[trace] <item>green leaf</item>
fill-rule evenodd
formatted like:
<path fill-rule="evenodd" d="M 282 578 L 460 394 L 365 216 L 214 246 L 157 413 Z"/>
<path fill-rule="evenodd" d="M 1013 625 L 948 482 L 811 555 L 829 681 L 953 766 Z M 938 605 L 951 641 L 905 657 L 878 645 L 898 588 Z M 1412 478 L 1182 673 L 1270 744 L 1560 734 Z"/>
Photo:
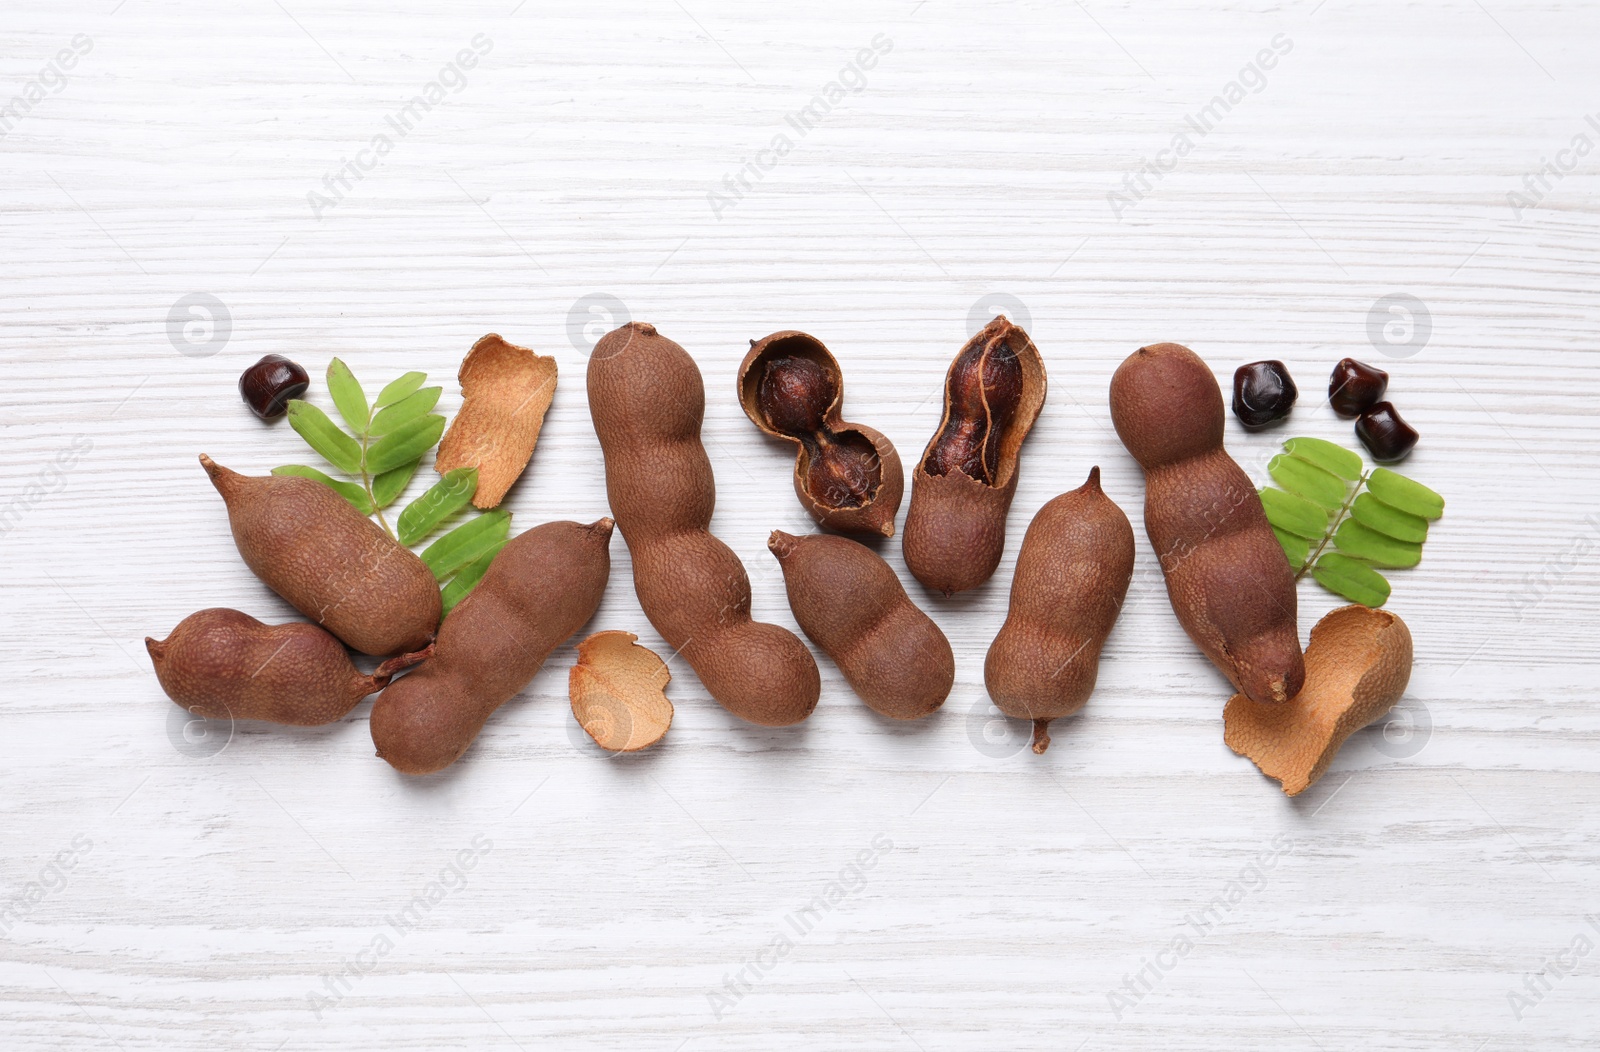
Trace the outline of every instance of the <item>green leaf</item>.
<path fill-rule="evenodd" d="M 335 357 L 328 367 L 326 379 L 328 390 L 340 414 L 353 432 L 359 435 L 364 433 L 369 424 L 369 411 L 365 396 L 358 381 L 343 361 Z"/>
<path fill-rule="evenodd" d="M 336 425 L 321 409 L 306 401 L 295 399 L 288 402 L 287 414 L 290 425 L 314 450 L 331 464 L 350 475 L 361 474 L 361 445 Z"/>
<path fill-rule="evenodd" d="M 1390 595 L 1390 584 L 1384 577 L 1365 563 L 1337 553 L 1330 552 L 1322 556 L 1312 571 L 1313 577 L 1326 588 L 1345 598 L 1369 607 L 1381 607 Z"/>
<path fill-rule="evenodd" d="M 371 445 L 366 453 L 366 467 L 371 474 L 380 474 L 420 458 L 438 443 L 443 433 L 446 421 L 442 415 L 424 415 L 400 426 Z"/>
<path fill-rule="evenodd" d="M 1421 556 L 1421 545 L 1400 541 L 1367 527 L 1353 519 L 1346 519 L 1335 533 L 1334 542 L 1341 552 L 1366 561 L 1376 566 L 1390 568 L 1408 568 L 1419 564 Z"/>
<path fill-rule="evenodd" d="M 1269 462 L 1268 471 L 1272 478 L 1286 490 L 1324 507 L 1329 511 L 1338 511 L 1342 506 L 1347 496 L 1347 487 L 1345 482 L 1336 476 L 1312 463 L 1287 454 L 1279 454 Z"/>
<path fill-rule="evenodd" d="M 385 386 L 374 403 L 376 408 L 382 408 L 400 401 L 420 388 L 426 380 L 426 373 L 413 371 L 405 374 Z"/>
<path fill-rule="evenodd" d="M 324 484 L 344 498 L 363 515 L 372 515 L 373 507 L 365 491 L 359 484 L 335 479 L 312 467 L 301 465 L 286 465 L 271 469 L 271 474 L 278 476 L 294 476 L 310 479 Z"/>
<path fill-rule="evenodd" d="M 386 508 L 399 497 L 411 480 L 420 463 L 420 459 L 381 474 L 373 478 L 371 485 L 377 508 Z"/>
<path fill-rule="evenodd" d="M 368 431 L 369 435 L 376 437 L 387 435 L 402 425 L 433 410 L 443 390 L 439 387 L 431 387 L 416 392 L 377 412 Z"/>
<path fill-rule="evenodd" d="M 475 493 L 478 475 L 476 466 L 449 470 L 431 487 L 402 511 L 397 522 L 398 537 L 402 545 L 409 547 L 418 543 L 434 531 L 438 526 L 467 505 Z"/>
<path fill-rule="evenodd" d="M 1315 465 L 1343 479 L 1353 482 L 1360 479 L 1364 463 L 1360 455 L 1331 442 L 1311 437 L 1296 437 L 1283 442 L 1284 449 L 1291 455 Z"/>
<path fill-rule="evenodd" d="M 1327 512 L 1319 506 L 1305 499 L 1272 487 L 1265 487 L 1259 492 L 1268 520 L 1276 529 L 1318 542 L 1325 534 L 1329 525 Z"/>
<path fill-rule="evenodd" d="M 1403 542 L 1418 544 L 1425 542 L 1428 532 L 1428 521 L 1385 504 L 1369 492 L 1363 492 L 1356 499 L 1351 509 L 1351 517 L 1365 526 Z"/>
<path fill-rule="evenodd" d="M 1283 549 L 1292 569 L 1298 572 L 1305 563 L 1310 551 L 1310 542 L 1306 539 L 1273 527 L 1273 531 Z"/>
<path fill-rule="evenodd" d="M 447 615 L 483 578 L 500 549 L 508 542 L 503 540 L 494 545 L 491 549 L 459 571 L 443 588 L 441 594 L 444 615 Z"/>
<path fill-rule="evenodd" d="M 1367 488 L 1375 497 L 1394 508 L 1428 520 L 1439 519 L 1443 514 L 1445 502 L 1441 496 L 1429 488 L 1387 468 L 1376 468 L 1367 482 Z"/>
<path fill-rule="evenodd" d="M 421 557 L 440 581 L 445 580 L 507 538 L 509 534 L 510 513 L 501 508 L 476 517 L 448 532 L 424 551 Z"/>

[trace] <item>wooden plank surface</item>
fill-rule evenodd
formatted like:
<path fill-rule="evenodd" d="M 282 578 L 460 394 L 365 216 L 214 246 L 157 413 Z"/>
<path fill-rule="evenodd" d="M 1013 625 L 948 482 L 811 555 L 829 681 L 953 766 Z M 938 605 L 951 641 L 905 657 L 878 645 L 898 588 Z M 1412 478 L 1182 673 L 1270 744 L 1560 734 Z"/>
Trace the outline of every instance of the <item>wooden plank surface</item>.
<path fill-rule="evenodd" d="M 0 1044 L 9 1049 L 748 1049 L 1582 1049 L 1599 1033 L 1600 913 L 1600 739 L 1593 626 L 1600 592 L 1600 283 L 1596 269 L 1600 113 L 1593 5 L 1522 2 L 1224 4 L 734 3 L 201 4 L 188 0 L 12 4 L 4 18 L 0 97 L 32 103 L 0 116 L 0 417 L 5 609 L 0 884 Z M 740 725 L 676 665 L 672 733 L 650 753 L 609 759 L 584 739 L 566 704 L 567 645 L 446 775 L 409 781 L 372 756 L 365 703 L 340 724 L 306 731 L 238 724 L 219 749 L 178 738 L 140 642 L 206 605 L 280 619 L 292 612 L 243 568 L 196 453 L 254 473 L 308 456 L 287 426 L 259 426 L 233 390 L 244 365 L 278 351 L 319 372 L 338 354 L 372 385 L 415 367 L 444 382 L 487 331 L 558 357 L 562 380 L 529 471 L 507 500 L 519 526 L 607 513 L 601 462 L 584 395 L 586 335 L 621 319 L 600 295 L 691 349 L 708 381 L 706 435 L 720 487 L 715 529 L 746 561 L 758 617 L 792 625 L 766 535 L 810 528 L 789 487 L 789 449 L 756 433 L 732 396 L 746 341 L 784 327 L 818 334 L 844 362 L 847 416 L 882 429 L 911 462 L 937 423 L 939 381 L 975 317 L 1002 303 L 1030 329 L 1050 369 L 1050 400 L 1025 452 L 1004 563 L 990 585 L 946 601 L 905 575 L 897 537 L 882 549 L 954 644 L 958 684 L 933 719 L 896 727 L 866 711 L 824 656 L 822 704 L 798 729 Z M 1221 742 L 1225 683 L 1180 632 L 1141 529 L 1142 480 L 1109 426 L 1106 382 L 1127 352 L 1158 339 L 1189 343 L 1226 379 L 1242 361 L 1285 360 L 1303 391 L 1289 432 L 1352 441 L 1320 396 L 1328 368 L 1346 354 L 1388 367 L 1393 398 L 1424 437 L 1406 469 L 1450 500 L 1420 568 L 1396 574 L 1393 604 L 1417 639 L 1413 684 L 1394 721 L 1353 737 L 1322 784 L 1292 802 Z M 1097 465 L 1141 540 L 1135 580 L 1090 705 L 1035 758 L 1020 726 L 990 716 L 981 671 L 1030 515 Z M 596 628 L 623 628 L 666 650 L 639 610 L 621 540 Z M 1427 340 L 1371 328 L 1375 305 L 1399 293 L 1425 305 Z M 1230 421 L 1230 451 L 1259 480 L 1280 435 L 1246 435 Z M 226 307 L 226 323 L 182 327 L 194 294 Z M 826 114 L 789 123 L 838 78 L 846 90 Z M 1302 634 L 1335 600 L 1302 584 Z M 434 81 L 443 101 L 404 111 Z"/>

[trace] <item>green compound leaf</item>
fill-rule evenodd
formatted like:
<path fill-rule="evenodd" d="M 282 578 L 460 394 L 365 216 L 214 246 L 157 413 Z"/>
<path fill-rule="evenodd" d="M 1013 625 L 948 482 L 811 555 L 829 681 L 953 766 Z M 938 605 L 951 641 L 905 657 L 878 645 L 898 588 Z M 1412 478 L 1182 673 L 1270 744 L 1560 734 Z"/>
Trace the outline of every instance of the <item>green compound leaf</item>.
<path fill-rule="evenodd" d="M 1345 598 L 1369 607 L 1381 607 L 1390 595 L 1390 584 L 1384 577 L 1365 563 L 1337 553 L 1327 553 L 1320 558 L 1312 571 L 1314 578 L 1326 588 Z"/>
<path fill-rule="evenodd" d="M 1340 552 L 1366 561 L 1376 566 L 1388 568 L 1410 568 L 1420 563 L 1422 549 L 1421 545 L 1400 541 L 1371 529 L 1352 519 L 1346 519 L 1334 534 L 1334 543 Z"/>
<path fill-rule="evenodd" d="M 368 472 L 378 475 L 420 458 L 438 443 L 444 432 L 446 421 L 442 415 L 424 415 L 398 427 L 394 431 L 375 442 L 367 450 L 366 465 Z"/>
<path fill-rule="evenodd" d="M 510 513 L 501 508 L 485 513 L 448 532 L 424 551 L 421 557 L 439 581 L 444 581 L 506 539 L 509 535 Z"/>
<path fill-rule="evenodd" d="M 432 387 L 417 391 L 377 412 L 368 431 L 370 436 L 378 437 L 390 434 L 399 427 L 431 411 L 437 403 L 442 392 L 441 387 Z"/>
<path fill-rule="evenodd" d="M 380 409 L 400 401 L 419 389 L 426 380 L 426 373 L 415 371 L 406 373 L 383 388 L 373 406 Z"/>
<path fill-rule="evenodd" d="M 1331 512 L 1340 510 L 1347 498 L 1348 488 L 1343 480 L 1312 463 L 1287 454 L 1279 454 L 1269 462 L 1268 473 L 1284 489 L 1323 507 Z"/>
<path fill-rule="evenodd" d="M 372 489 L 377 508 L 386 508 L 396 500 L 410 482 L 420 463 L 419 459 L 376 476 L 372 481 Z"/>
<path fill-rule="evenodd" d="M 349 474 L 358 475 L 361 471 L 361 447 L 357 441 L 338 427 L 321 409 L 306 401 L 295 399 L 288 403 L 287 414 L 291 427 L 320 455 L 332 465 Z"/>
<path fill-rule="evenodd" d="M 448 615 L 483 578 L 500 549 L 508 542 L 503 540 L 494 545 L 490 550 L 459 571 L 441 591 L 443 614 Z"/>
<path fill-rule="evenodd" d="M 1298 571 L 1303 567 L 1310 552 L 1310 541 L 1304 538 L 1284 531 L 1274 526 L 1273 531 L 1283 549 L 1292 569 Z"/>
<path fill-rule="evenodd" d="M 339 358 L 334 358 L 328 367 L 326 378 L 328 390 L 340 414 L 352 431 L 358 434 L 364 434 L 369 424 L 369 410 L 364 393 L 350 369 Z"/>
<path fill-rule="evenodd" d="M 1351 482 L 1359 481 L 1364 467 L 1360 455 L 1328 441 L 1311 437 L 1295 437 L 1284 442 L 1283 447 L 1290 455 L 1313 464 L 1338 477 Z"/>
<path fill-rule="evenodd" d="M 1354 520 L 1371 529 L 1400 541 L 1419 545 L 1426 541 L 1429 526 L 1427 520 L 1400 510 L 1382 502 L 1369 492 L 1363 492 L 1356 499 L 1351 508 L 1351 516 Z"/>
<path fill-rule="evenodd" d="M 271 469 L 271 474 L 278 476 L 294 476 L 310 479 L 321 483 L 333 490 L 346 500 L 364 516 L 372 514 L 373 507 L 362 487 L 354 483 L 335 479 L 312 467 L 301 465 L 286 465 Z"/>
<path fill-rule="evenodd" d="M 420 542 L 429 535 L 442 523 L 467 506 L 476 490 L 478 471 L 476 467 L 449 470 L 431 487 L 402 511 L 397 522 L 398 538 L 401 544 L 410 547 Z"/>
<path fill-rule="evenodd" d="M 1266 487 L 1259 492 L 1269 522 L 1275 529 L 1317 542 L 1326 534 L 1329 524 L 1328 513 L 1318 505 L 1282 490 Z"/>
<path fill-rule="evenodd" d="M 1439 494 L 1425 486 L 1386 468 L 1376 468 L 1368 480 L 1367 488 L 1377 498 L 1395 509 L 1429 520 L 1441 518 L 1446 502 Z"/>

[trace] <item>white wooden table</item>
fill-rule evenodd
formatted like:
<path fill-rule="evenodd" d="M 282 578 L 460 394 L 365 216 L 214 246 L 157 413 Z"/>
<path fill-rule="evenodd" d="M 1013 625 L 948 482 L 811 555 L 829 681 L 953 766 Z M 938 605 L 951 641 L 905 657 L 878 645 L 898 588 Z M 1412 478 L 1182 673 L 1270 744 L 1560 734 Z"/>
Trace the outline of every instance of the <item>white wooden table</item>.
<path fill-rule="evenodd" d="M 1563 150 L 1600 139 L 1595 6 L 1491 0 L 1431 4 L 810 3 L 804 15 L 714 0 L 660 3 L 32 2 L 7 6 L 0 97 L 24 100 L 0 120 L 0 402 L 4 583 L 0 1045 L 7 1049 L 1201 1049 L 1590 1049 L 1600 1027 L 1600 936 L 1600 738 L 1593 625 L 1600 595 L 1598 154 Z M 973 315 L 1006 303 L 1046 355 L 1051 396 L 1025 452 L 1005 562 L 989 586 L 945 602 L 912 588 L 955 645 L 959 681 L 943 712 L 900 727 L 867 712 L 824 656 L 822 704 L 804 726 L 776 731 L 739 724 L 675 667 L 676 723 L 659 749 L 611 759 L 583 739 L 566 704 L 567 645 L 443 777 L 408 781 L 372 756 L 365 703 L 341 724 L 306 731 L 240 723 L 219 750 L 178 737 L 140 642 L 203 606 L 231 605 L 273 621 L 291 614 L 240 562 L 197 453 L 252 473 L 309 457 L 288 427 L 258 425 L 234 393 L 243 366 L 275 351 L 320 371 L 338 354 L 372 387 L 413 367 L 449 384 L 467 347 L 491 330 L 560 359 L 561 383 L 533 464 L 508 501 L 519 525 L 606 514 L 600 457 L 584 398 L 585 335 L 621 319 L 599 295 L 693 351 L 709 384 L 706 435 L 721 488 L 715 527 L 751 568 L 757 616 L 792 626 L 766 534 L 810 527 L 789 486 L 790 449 L 757 434 L 733 399 L 733 373 L 749 338 L 797 327 L 826 340 L 847 371 L 847 417 L 882 428 L 912 462 L 938 420 L 937 386 Z M 1352 738 L 1325 780 L 1293 802 L 1221 741 L 1226 684 L 1179 631 L 1141 530 L 1141 478 L 1108 424 L 1106 382 L 1127 352 L 1160 339 L 1190 344 L 1226 379 L 1244 361 L 1282 358 L 1304 393 L 1288 430 L 1249 437 L 1230 421 L 1229 448 L 1256 478 L 1284 435 L 1353 439 L 1320 398 L 1332 362 L 1349 354 L 1389 368 L 1392 397 L 1424 437 L 1405 469 L 1449 498 L 1421 568 L 1392 575 L 1418 651 L 1410 692 L 1393 722 Z M 1141 538 L 1137 576 L 1090 705 L 1036 758 L 1022 726 L 990 719 L 981 676 L 1025 523 L 1096 464 Z M 657 649 L 618 537 L 609 592 L 591 628 L 626 628 Z M 1424 327 L 1368 328 L 1373 306 L 1395 294 L 1425 305 Z M 1336 600 L 1303 583 L 1301 634 Z M 866 48 L 834 106 L 801 113 Z M 842 878 L 834 906 L 793 927 L 789 919 Z M 182 323 L 194 302 L 222 304 L 227 321 Z M 405 109 L 435 81 L 441 102 Z"/>

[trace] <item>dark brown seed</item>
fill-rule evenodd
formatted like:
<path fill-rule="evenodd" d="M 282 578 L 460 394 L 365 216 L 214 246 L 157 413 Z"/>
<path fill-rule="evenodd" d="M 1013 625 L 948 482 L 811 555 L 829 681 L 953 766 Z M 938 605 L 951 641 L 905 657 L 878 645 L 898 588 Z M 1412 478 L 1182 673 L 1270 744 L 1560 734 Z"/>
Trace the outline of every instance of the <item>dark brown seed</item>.
<path fill-rule="evenodd" d="M 1258 430 L 1288 416 L 1297 400 L 1298 390 L 1283 362 L 1275 360 L 1266 360 L 1239 366 L 1234 375 L 1232 411 L 1247 430 Z"/>
<path fill-rule="evenodd" d="M 798 438 L 822 431 L 825 426 L 824 417 L 836 394 L 833 384 L 820 365 L 810 359 L 798 357 L 783 357 L 767 362 L 759 390 L 759 406 L 773 428 L 789 436 Z"/>
<path fill-rule="evenodd" d="M 1341 416 L 1356 417 L 1377 404 L 1385 395 L 1389 378 L 1386 372 L 1351 358 L 1344 358 L 1333 368 L 1329 385 L 1329 399 L 1331 407 Z"/>
<path fill-rule="evenodd" d="M 1419 441 L 1419 433 L 1401 418 L 1390 402 L 1384 401 L 1372 406 L 1359 417 L 1355 426 L 1356 434 L 1378 462 L 1391 463 L 1404 459 Z"/>
<path fill-rule="evenodd" d="M 303 367 L 279 355 L 267 354 L 240 375 L 239 388 L 242 398 L 256 416 L 267 421 L 284 414 L 288 401 L 301 397 L 309 387 L 309 377 Z"/>

